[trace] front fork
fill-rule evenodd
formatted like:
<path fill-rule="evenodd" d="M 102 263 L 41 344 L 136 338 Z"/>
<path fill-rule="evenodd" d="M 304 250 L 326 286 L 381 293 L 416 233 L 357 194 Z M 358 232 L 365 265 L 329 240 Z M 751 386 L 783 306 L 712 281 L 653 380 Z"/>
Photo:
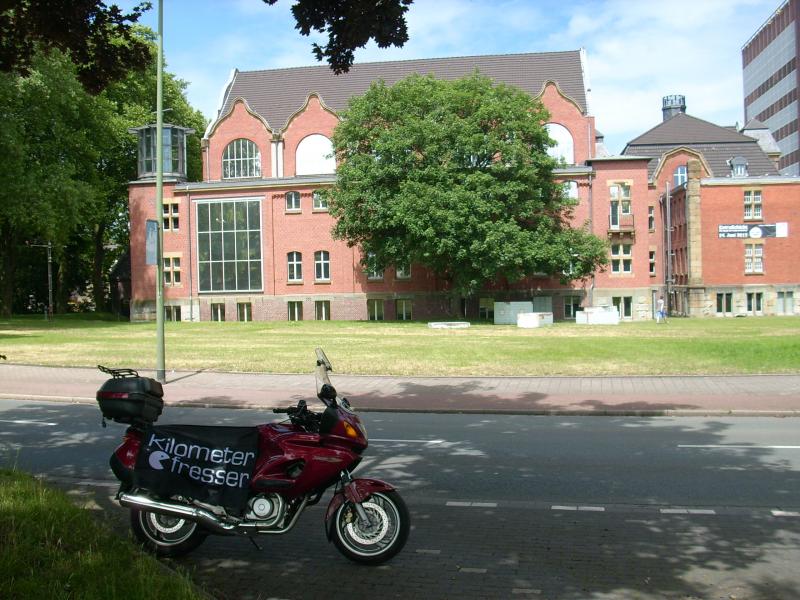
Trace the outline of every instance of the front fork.
<path fill-rule="evenodd" d="M 330 502 L 325 515 L 326 532 L 329 540 L 331 540 L 336 513 L 344 502 L 348 501 L 352 503 L 359 520 L 363 526 L 368 527 L 371 523 L 368 515 L 362 505 L 373 493 L 395 491 L 391 485 L 383 481 L 371 479 L 353 479 L 349 471 L 345 470 L 340 475 L 341 489 L 336 492 Z"/>

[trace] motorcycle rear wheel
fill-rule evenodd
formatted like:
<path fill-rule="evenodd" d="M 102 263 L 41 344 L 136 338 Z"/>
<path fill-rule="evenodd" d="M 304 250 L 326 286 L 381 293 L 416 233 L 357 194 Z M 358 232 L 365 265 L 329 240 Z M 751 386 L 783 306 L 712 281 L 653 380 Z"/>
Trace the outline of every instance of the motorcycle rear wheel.
<path fill-rule="evenodd" d="M 175 557 L 184 555 L 198 547 L 204 540 L 207 534 L 198 524 L 178 517 L 168 516 L 132 508 L 130 512 L 132 531 L 139 542 L 149 551 L 160 557 Z"/>
<path fill-rule="evenodd" d="M 408 538 L 410 527 L 410 515 L 405 503 L 396 491 L 374 492 L 362 505 L 372 524 L 365 528 L 360 521 L 352 503 L 347 501 L 339 507 L 334 518 L 333 529 L 333 541 L 339 551 L 350 560 L 360 563 L 373 565 L 380 564 L 392 558 L 403 548 Z"/>

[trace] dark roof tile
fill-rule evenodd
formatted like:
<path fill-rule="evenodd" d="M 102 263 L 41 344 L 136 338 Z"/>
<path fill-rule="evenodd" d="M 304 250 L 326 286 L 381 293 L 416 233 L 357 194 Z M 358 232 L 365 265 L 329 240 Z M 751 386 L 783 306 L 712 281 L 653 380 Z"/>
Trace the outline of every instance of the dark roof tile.
<path fill-rule="evenodd" d="M 227 114 L 236 98 L 244 98 L 252 109 L 267 121 L 274 130 L 283 129 L 293 114 L 302 107 L 308 95 L 313 92 L 318 94 L 325 105 L 337 112 L 346 108 L 350 98 L 364 93 L 373 81 L 381 79 L 390 85 L 413 73 L 431 74 L 444 79 L 454 79 L 466 76 L 477 70 L 496 81 L 515 86 L 535 96 L 541 93 L 547 80 L 556 82 L 563 93 L 575 101 L 582 111 L 586 114 L 586 97 L 580 51 L 572 51 L 426 59 L 355 64 L 347 74 L 335 76 L 327 66 L 318 66 L 256 71 L 237 71 L 225 94 L 219 116 Z"/>

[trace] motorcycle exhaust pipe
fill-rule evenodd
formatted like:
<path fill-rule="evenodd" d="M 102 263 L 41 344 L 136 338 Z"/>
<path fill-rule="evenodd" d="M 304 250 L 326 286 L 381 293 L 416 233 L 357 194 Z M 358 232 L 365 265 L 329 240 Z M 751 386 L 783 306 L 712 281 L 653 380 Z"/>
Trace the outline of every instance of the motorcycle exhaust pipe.
<path fill-rule="evenodd" d="M 143 495 L 128 494 L 123 492 L 119 496 L 118 501 L 122 506 L 185 519 L 195 522 L 215 533 L 225 535 L 233 535 L 237 525 L 224 523 L 215 515 L 210 512 L 200 508 L 158 501 Z"/>

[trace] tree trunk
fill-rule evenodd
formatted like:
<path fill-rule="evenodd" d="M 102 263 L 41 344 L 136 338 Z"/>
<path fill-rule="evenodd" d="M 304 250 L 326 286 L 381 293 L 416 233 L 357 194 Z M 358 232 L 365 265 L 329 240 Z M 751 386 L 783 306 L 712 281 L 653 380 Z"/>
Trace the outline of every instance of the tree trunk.
<path fill-rule="evenodd" d="M 0 239 L 2 239 L 2 243 L 0 243 L 0 317 L 5 318 L 10 318 L 12 314 L 12 310 L 15 266 L 16 261 L 17 241 L 12 228 L 8 223 L 3 223 L 0 227 Z"/>
<path fill-rule="evenodd" d="M 108 305 L 106 295 L 106 289 L 103 269 L 106 252 L 104 242 L 106 228 L 104 224 L 99 224 L 95 227 L 94 234 L 94 251 L 92 275 L 92 283 L 95 308 L 95 312 L 108 312 Z"/>

